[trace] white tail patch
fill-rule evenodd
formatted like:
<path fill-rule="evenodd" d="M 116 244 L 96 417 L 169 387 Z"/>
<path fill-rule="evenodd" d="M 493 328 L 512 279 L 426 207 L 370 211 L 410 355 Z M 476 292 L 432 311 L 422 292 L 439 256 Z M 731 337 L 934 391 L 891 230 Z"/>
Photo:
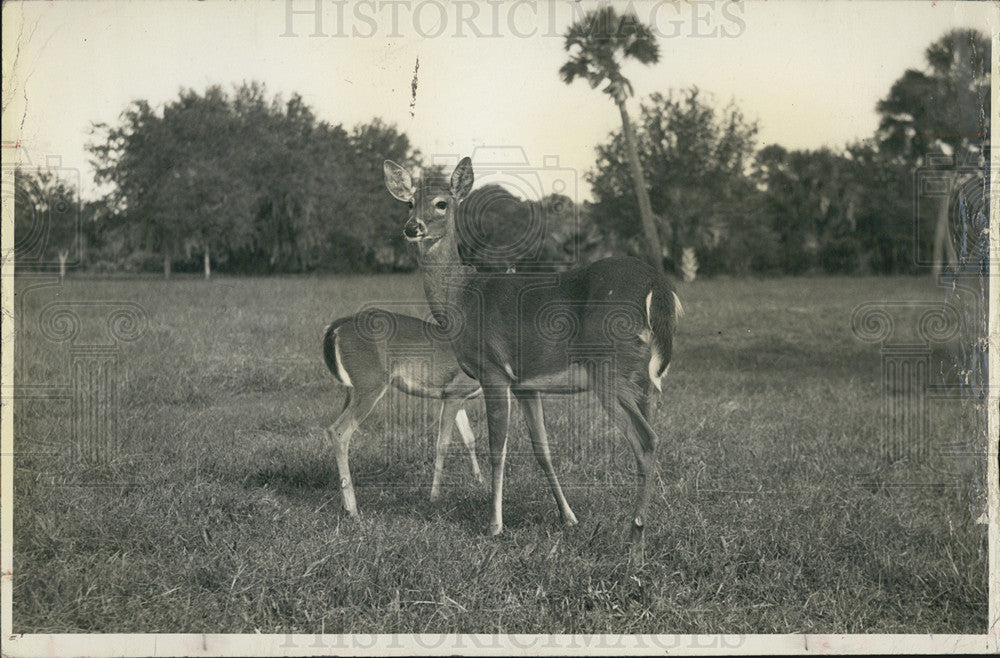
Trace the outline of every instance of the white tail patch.
<path fill-rule="evenodd" d="M 341 351 L 339 341 L 339 329 L 334 331 L 334 342 L 335 362 L 337 369 L 337 376 L 345 386 L 352 387 L 354 386 L 347 371 L 343 364 L 341 357 Z"/>
<path fill-rule="evenodd" d="M 657 346 L 654 342 L 651 346 L 651 355 L 648 368 L 648 373 L 651 381 L 658 391 L 662 391 L 661 384 L 661 377 L 666 374 L 669 369 L 669 363 L 661 375 L 656 375 L 662 363 L 662 357 Z"/>
<path fill-rule="evenodd" d="M 517 377 L 513 371 L 511 365 L 508 363 L 504 363 L 504 370 L 512 380 L 516 381 Z"/>
<path fill-rule="evenodd" d="M 679 298 L 675 291 L 670 291 L 673 297 L 674 303 L 675 313 L 677 317 L 682 317 L 684 314 L 684 310 Z"/>
<path fill-rule="evenodd" d="M 647 323 L 649 327 L 648 334 L 649 338 L 645 342 L 649 342 L 651 349 L 651 354 L 648 366 L 648 372 L 651 383 L 655 386 L 657 390 L 662 392 L 661 383 L 661 379 L 662 375 L 658 375 L 663 359 L 653 335 L 651 312 L 651 305 L 653 293 L 651 290 L 646 299 Z M 643 334 L 647 333 L 644 330 Z"/>

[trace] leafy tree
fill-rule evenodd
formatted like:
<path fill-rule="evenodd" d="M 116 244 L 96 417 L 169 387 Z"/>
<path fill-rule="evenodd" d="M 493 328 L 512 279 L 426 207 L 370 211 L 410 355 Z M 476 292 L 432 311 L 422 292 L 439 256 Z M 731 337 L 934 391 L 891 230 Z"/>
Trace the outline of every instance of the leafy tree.
<path fill-rule="evenodd" d="M 663 253 L 647 189 L 647 184 L 637 150 L 636 139 L 625 104 L 627 98 L 633 94 L 632 84 L 621 74 L 621 63 L 628 58 L 647 65 L 659 62 L 659 47 L 651 30 L 632 14 L 618 15 L 613 7 L 605 6 L 589 12 L 579 21 L 573 24 L 566 33 L 564 47 L 571 57 L 559 70 L 563 83 L 569 84 L 578 78 L 584 78 L 594 89 L 607 82 L 603 90 L 615 101 L 621 115 L 624 151 L 630 170 L 649 261 L 661 272 Z"/>
<path fill-rule="evenodd" d="M 550 194 L 541 201 L 547 222 L 547 234 L 544 246 L 543 259 L 555 269 L 563 269 L 589 263 L 621 251 L 610 236 L 600 229 L 594 220 L 590 204 L 579 206 L 568 196 L 557 194 Z"/>
<path fill-rule="evenodd" d="M 911 170 L 895 158 L 889 157 L 870 139 L 847 146 L 847 155 L 851 163 L 851 178 L 859 191 L 857 195 L 855 237 L 867 250 L 867 260 L 871 268 L 877 273 L 912 273 L 916 271 L 917 255 L 914 251 L 915 239 L 919 250 L 926 252 L 932 242 L 931 227 L 925 226 L 914 237 L 914 224 L 912 220 L 913 178 Z"/>
<path fill-rule="evenodd" d="M 473 191 L 460 207 L 457 223 L 460 254 L 464 261 L 481 271 L 498 272 L 560 271 L 611 254 L 613 250 L 604 249 L 606 242 L 588 214 L 581 211 L 569 196 L 553 193 L 537 201 L 527 201 L 519 198 L 500 185 L 492 184 Z"/>
<path fill-rule="evenodd" d="M 414 167 L 421 164 L 420 153 L 414 150 L 405 134 L 378 119 L 356 126 L 350 134 L 350 165 L 346 171 L 349 175 L 347 182 L 351 191 L 343 201 L 346 216 L 354 228 L 353 234 L 366 252 L 371 254 L 378 268 L 412 267 L 416 265 L 412 249 L 402 236 L 398 202 L 385 192 L 383 162 L 388 159 Z M 423 175 L 434 177 L 441 174 L 440 168 L 426 167 Z"/>
<path fill-rule="evenodd" d="M 174 221 L 169 198 L 165 199 L 167 177 L 173 166 L 169 144 L 171 140 L 161 119 L 146 101 L 140 100 L 132 103 L 121 115 L 119 125 L 114 127 L 101 123 L 94 125 L 93 132 L 104 138 L 98 143 L 89 145 L 98 184 L 111 184 L 111 190 L 103 199 L 110 212 L 127 215 L 140 230 L 140 241 L 146 246 L 163 254 L 164 273 L 169 279 L 172 259 L 184 230 Z"/>
<path fill-rule="evenodd" d="M 58 261 L 60 282 L 64 281 L 68 258 L 74 249 L 82 249 L 79 235 L 81 230 L 79 197 L 75 186 L 46 169 L 30 170 L 18 166 L 14 172 L 15 201 L 14 216 L 14 240 L 15 262 L 21 268 L 33 265 L 44 266 Z"/>
<path fill-rule="evenodd" d="M 169 146 L 174 167 L 164 181 L 165 191 L 173 198 L 172 209 L 176 217 L 174 226 L 183 230 L 183 245 L 187 251 L 196 249 L 203 254 L 205 278 L 210 276 L 212 247 L 218 250 L 239 248 L 253 239 L 250 219 L 254 190 L 247 179 L 239 174 L 247 159 L 245 135 L 240 133 L 227 98 L 219 86 L 210 87 L 202 97 L 191 91 L 182 92 L 179 101 L 165 106 L 163 114 L 164 130 L 172 137 Z"/>
<path fill-rule="evenodd" d="M 637 132 L 639 158 L 650 182 L 652 207 L 670 246 L 670 253 L 679 257 L 684 246 L 694 247 L 706 271 L 712 271 L 717 260 L 710 252 L 719 251 L 733 230 L 739 232 L 742 240 L 769 242 L 768 229 L 758 221 L 747 221 L 755 209 L 757 190 L 749 174 L 753 156 L 757 126 L 755 122 L 747 121 L 737 107 L 731 104 L 719 110 L 707 101 L 696 87 L 677 94 L 663 95 L 654 93 L 643 103 Z M 622 165 L 628 148 L 622 133 L 615 133 L 608 143 L 597 146 L 598 159 L 594 170 L 587 174 L 595 198 L 594 217 L 600 226 L 627 239 L 637 237 L 636 226 L 627 219 L 634 216 L 635 204 L 628 191 L 629 183 Z M 749 234 L 761 233 L 758 240 Z"/>
<path fill-rule="evenodd" d="M 122 217 L 136 235 L 136 247 L 162 253 L 165 276 L 169 276 L 172 259 L 201 255 L 207 277 L 213 260 L 237 271 L 300 271 L 406 265 L 406 252 L 391 199 L 383 191 L 381 165 L 384 158 L 417 165 L 420 159 L 404 134 L 378 120 L 347 130 L 318 120 L 300 96 L 294 95 L 286 101 L 268 95 L 263 85 L 249 82 L 228 94 L 215 85 L 201 94 L 187 89 L 157 112 L 144 101 L 134 102 L 123 114 L 118 126 L 96 125 L 99 143 L 91 146 L 100 183 L 110 184 L 111 191 L 106 198 L 107 215 Z"/>
<path fill-rule="evenodd" d="M 834 264 L 847 262 L 848 258 L 829 254 L 825 260 L 820 257 L 827 245 L 839 241 L 851 244 L 840 244 L 836 251 L 840 254 L 861 250 L 854 237 L 861 191 L 857 183 L 855 167 L 846 155 L 835 153 L 829 149 L 788 151 L 778 145 L 770 145 L 759 152 L 756 162 L 756 175 L 764 194 L 764 203 L 778 239 L 781 267 L 786 272 L 801 273 L 820 265 L 829 270 Z"/>
<path fill-rule="evenodd" d="M 992 60 L 991 41 L 979 30 L 957 29 L 948 32 L 925 50 L 925 69 L 909 69 L 892 86 L 888 95 L 876 105 L 881 118 L 877 137 L 880 148 L 912 167 L 924 167 L 943 156 L 953 158 L 954 166 L 941 168 L 937 173 L 949 184 L 946 193 L 940 195 L 938 215 L 935 222 L 933 255 L 934 273 L 940 272 L 941 266 L 955 267 L 958 258 L 948 224 L 953 193 L 964 188 L 962 178 L 969 176 L 985 180 L 984 153 L 990 139 L 990 76 Z M 982 171 L 968 171 L 969 164 Z"/>

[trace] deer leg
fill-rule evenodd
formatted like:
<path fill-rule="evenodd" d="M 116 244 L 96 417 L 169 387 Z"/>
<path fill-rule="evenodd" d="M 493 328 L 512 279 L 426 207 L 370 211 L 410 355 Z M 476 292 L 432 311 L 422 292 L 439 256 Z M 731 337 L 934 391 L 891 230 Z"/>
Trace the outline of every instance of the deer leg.
<path fill-rule="evenodd" d="M 660 405 L 660 392 L 654 388 L 652 382 L 646 381 L 642 386 L 642 392 L 636 401 L 636 405 L 639 409 L 639 413 L 645 418 L 647 423 L 653 422 L 653 416 Z"/>
<path fill-rule="evenodd" d="M 462 399 L 445 397 L 442 401 L 439 414 L 433 477 L 430 498 L 432 502 L 438 500 L 440 493 L 440 484 L 445 460 L 450 443 L 453 426 L 455 422 L 455 412 L 461 407 Z"/>
<path fill-rule="evenodd" d="M 559 510 L 563 523 L 568 526 L 576 525 L 578 522 L 562 491 L 552 464 L 547 435 L 544 425 L 543 410 L 539 392 L 531 391 L 516 394 L 525 416 L 527 423 L 535 457 L 545 474 Z"/>
<path fill-rule="evenodd" d="M 624 434 L 632 447 L 636 459 L 638 486 L 638 497 L 630 527 L 630 538 L 633 544 L 633 557 L 641 558 L 643 535 L 648 507 L 652 492 L 653 480 L 651 472 L 655 465 L 655 453 L 656 437 L 641 410 L 636 397 L 642 394 L 634 389 L 636 385 L 618 378 L 617 387 L 599 383 L 594 389 L 601 403 L 615 424 Z"/>
<path fill-rule="evenodd" d="M 631 536 L 633 542 L 641 542 L 648 506 L 651 498 L 653 483 L 652 471 L 655 466 L 655 434 L 646 419 L 636 407 L 623 403 L 622 406 L 630 420 L 630 436 L 635 437 L 631 442 L 636 458 L 639 481 L 639 498 L 636 504 L 634 518 L 632 523 Z"/>
<path fill-rule="evenodd" d="M 651 383 L 647 381 L 642 387 L 642 390 L 637 400 L 637 408 L 642 415 L 648 422 L 651 418 L 651 414 L 655 408 L 654 405 L 653 393 L 654 389 Z"/>
<path fill-rule="evenodd" d="M 460 408 L 455 416 L 456 425 L 465 446 L 469 454 L 474 476 L 481 485 L 484 481 L 478 462 L 476 451 L 476 439 L 469 422 L 468 416 L 464 408 Z"/>
<path fill-rule="evenodd" d="M 354 489 L 350 471 L 348 458 L 350 438 L 385 393 L 386 388 L 384 384 L 380 389 L 369 391 L 363 393 L 356 388 L 348 388 L 349 401 L 343 412 L 327 430 L 328 439 L 334 443 L 336 460 L 339 474 L 343 508 L 352 518 L 359 518 Z"/>
<path fill-rule="evenodd" d="M 492 511 L 490 526 L 490 535 L 500 535 L 503 529 L 502 510 L 503 484 L 507 444 L 507 438 L 511 407 L 511 392 L 508 384 L 500 386 L 483 387 L 487 415 L 491 471 L 492 476 L 491 487 Z"/>

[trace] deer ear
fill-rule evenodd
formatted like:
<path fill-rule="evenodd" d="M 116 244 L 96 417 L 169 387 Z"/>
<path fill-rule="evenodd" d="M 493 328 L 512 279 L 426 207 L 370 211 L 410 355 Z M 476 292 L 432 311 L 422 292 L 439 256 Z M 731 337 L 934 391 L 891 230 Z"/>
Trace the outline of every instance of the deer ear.
<path fill-rule="evenodd" d="M 390 160 L 385 160 L 383 167 L 385 185 L 392 196 L 401 201 L 410 201 L 414 195 L 414 190 L 410 174 L 400 165 Z"/>
<path fill-rule="evenodd" d="M 452 175 L 450 185 L 450 191 L 453 197 L 460 200 L 467 196 L 471 190 L 474 180 L 474 176 L 470 157 L 465 157 L 458 164 Z"/>

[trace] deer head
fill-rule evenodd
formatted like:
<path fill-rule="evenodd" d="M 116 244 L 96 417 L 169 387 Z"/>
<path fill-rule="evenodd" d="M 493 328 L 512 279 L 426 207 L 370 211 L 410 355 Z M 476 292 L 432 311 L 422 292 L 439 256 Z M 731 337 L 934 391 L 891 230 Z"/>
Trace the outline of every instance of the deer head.
<path fill-rule="evenodd" d="M 390 160 L 384 161 L 384 173 L 385 185 L 392 196 L 407 203 L 410 210 L 407 221 L 404 226 L 404 237 L 411 242 L 436 241 L 455 230 L 455 214 L 459 204 L 469 193 L 475 180 L 470 157 L 465 157 L 460 162 L 452 174 L 449 185 L 430 185 L 417 189 L 414 185 L 410 174 L 400 165 Z"/>

